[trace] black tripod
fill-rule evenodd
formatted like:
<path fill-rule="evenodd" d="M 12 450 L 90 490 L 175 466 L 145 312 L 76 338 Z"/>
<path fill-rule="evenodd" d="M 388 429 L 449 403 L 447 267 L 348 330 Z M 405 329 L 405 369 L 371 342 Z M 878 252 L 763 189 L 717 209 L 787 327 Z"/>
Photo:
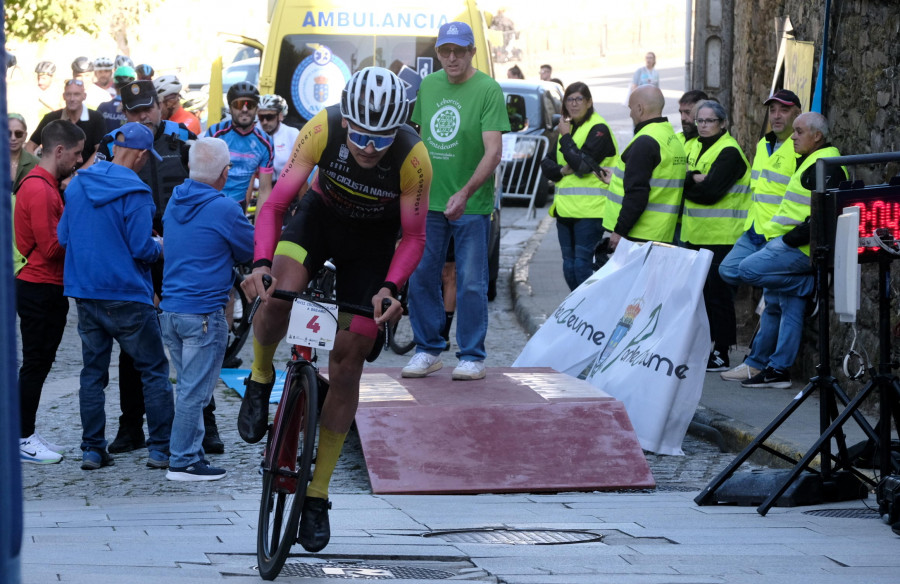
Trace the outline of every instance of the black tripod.
<path fill-rule="evenodd" d="M 872 378 L 852 401 L 841 388 L 832 374 L 829 361 L 830 347 L 829 319 L 830 303 L 828 280 L 830 246 L 820 244 L 815 251 L 816 275 L 820 298 L 818 351 L 820 361 L 817 367 L 818 375 L 812 378 L 801 392 L 694 500 L 699 505 L 714 504 L 716 492 L 735 471 L 742 464 L 759 448 L 795 464 L 780 484 L 756 510 L 764 516 L 805 469 L 811 471 L 804 476 L 805 490 L 813 491 L 820 500 L 835 501 L 865 498 L 867 493 L 866 483 L 874 487 L 875 483 L 852 467 L 842 426 L 852 416 L 871 441 L 880 446 L 881 472 L 884 477 L 891 472 L 890 443 L 890 423 L 892 410 L 896 423 L 900 409 L 892 407 L 900 397 L 900 382 L 891 372 L 890 307 L 890 262 L 895 257 L 885 251 L 879 252 L 879 317 L 880 361 L 877 372 L 872 370 Z M 820 398 L 820 437 L 798 462 L 771 448 L 764 443 L 787 418 L 812 394 L 818 390 Z M 861 403 L 876 388 L 880 390 L 881 404 L 881 422 L 879 432 L 875 431 L 858 409 Z M 821 454 L 821 469 L 817 471 L 809 466 L 817 454 Z M 833 454 L 831 444 L 832 437 L 838 444 L 838 455 Z M 845 408 L 838 414 L 837 399 Z"/>

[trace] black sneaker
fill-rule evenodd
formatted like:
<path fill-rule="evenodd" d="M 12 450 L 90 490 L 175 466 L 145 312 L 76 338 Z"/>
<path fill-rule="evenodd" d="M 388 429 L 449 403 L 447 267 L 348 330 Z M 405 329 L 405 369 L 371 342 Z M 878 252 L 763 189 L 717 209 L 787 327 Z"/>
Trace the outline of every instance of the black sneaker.
<path fill-rule="evenodd" d="M 791 387 L 791 380 L 788 372 L 775 369 L 771 367 L 766 367 L 765 369 L 749 379 L 741 383 L 741 386 L 747 388 L 768 388 L 787 389 Z"/>
<path fill-rule="evenodd" d="M 320 551 L 326 547 L 330 539 L 330 525 L 327 511 L 331 508 L 331 502 L 326 499 L 307 496 L 304 501 L 300 520 L 298 541 L 306 551 L 313 553 Z"/>
<path fill-rule="evenodd" d="M 727 354 L 722 354 L 717 350 L 715 350 L 710 353 L 706 369 L 707 372 L 718 372 L 730 369 L 729 359 Z"/>
<path fill-rule="evenodd" d="M 222 479 L 226 476 L 227 471 L 223 469 L 211 467 L 206 460 L 202 460 L 185 467 L 174 467 L 170 466 L 165 477 L 169 480 L 178 481 L 194 482 L 201 481 L 210 481 Z"/>
<path fill-rule="evenodd" d="M 120 426 L 114 441 L 107 446 L 110 453 L 123 453 L 145 448 L 146 444 L 144 433 L 142 428 L 132 428 Z"/>
<path fill-rule="evenodd" d="M 274 368 L 273 370 L 273 381 L 265 384 L 251 380 L 249 375 L 245 380 L 245 394 L 242 400 L 237 423 L 239 433 L 242 439 L 249 443 L 257 443 L 266 435 L 268 424 L 268 403 L 274 384 Z"/>
<path fill-rule="evenodd" d="M 225 450 L 224 444 L 221 439 L 216 425 L 208 425 L 205 429 L 205 433 L 202 443 L 202 447 L 205 453 L 212 454 L 223 454 Z"/>

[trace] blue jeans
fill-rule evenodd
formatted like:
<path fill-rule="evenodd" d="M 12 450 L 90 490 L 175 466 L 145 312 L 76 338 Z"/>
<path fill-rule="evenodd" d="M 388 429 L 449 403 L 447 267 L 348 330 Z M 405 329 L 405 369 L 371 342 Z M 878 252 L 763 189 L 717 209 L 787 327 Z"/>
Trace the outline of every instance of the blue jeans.
<path fill-rule="evenodd" d="M 83 431 L 81 450 L 106 450 L 105 428 L 106 420 L 104 391 L 109 381 L 109 369 L 113 339 L 117 341 L 122 349 L 133 357 L 137 370 L 141 372 L 149 436 L 147 443 L 148 450 L 168 454 L 173 414 L 173 396 L 169 376 L 169 366 L 162 343 L 159 321 L 156 309 L 152 305 L 132 301 L 77 299 L 78 319 L 78 331 L 82 341 L 83 365 L 80 378 L 79 402 Z"/>
<path fill-rule="evenodd" d="M 409 292 L 410 319 L 416 344 L 416 351 L 439 355 L 446 345 L 441 335 L 445 319 L 442 291 L 441 275 L 451 234 L 454 239 L 457 280 L 457 357 L 461 360 L 481 361 L 486 358 L 485 342 L 488 320 L 488 307 L 487 292 L 489 276 L 488 263 L 488 246 L 490 227 L 490 215 L 464 215 L 458 220 L 448 221 L 442 212 L 429 211 L 427 217 L 425 250 L 422 259 L 410 279 Z"/>
<path fill-rule="evenodd" d="M 724 281 L 735 288 L 743 282 L 740 278 L 739 267 L 741 263 L 745 259 L 752 254 L 763 249 L 766 243 L 763 237 L 749 230 L 741 235 L 728 254 L 722 261 L 719 266 L 719 274 Z"/>
<path fill-rule="evenodd" d="M 814 280 L 809 257 L 797 248 L 790 247 L 784 243 L 782 237 L 778 237 L 769 241 L 763 249 L 745 258 L 740 264 L 738 270 L 740 280 L 754 286 L 796 296 L 808 296 L 812 294 L 814 287 Z"/>
<path fill-rule="evenodd" d="M 784 371 L 788 371 L 796 358 L 801 343 L 807 299 L 806 298 L 780 292 L 765 290 L 764 295 L 766 306 L 760 318 L 760 327 L 753 341 L 750 355 L 743 361 L 748 365 L 757 369 L 763 369 L 767 366 Z"/>
<path fill-rule="evenodd" d="M 603 235 L 602 219 L 584 218 L 570 218 L 558 217 L 556 221 L 558 237 L 562 253 L 564 279 L 571 291 L 576 288 L 594 273 L 593 265 L 594 257 L 594 252 Z"/>
<path fill-rule="evenodd" d="M 170 443 L 170 467 L 186 467 L 206 457 L 202 447 L 205 430 L 202 413 L 211 398 L 218 379 L 227 343 L 227 324 L 223 308 L 208 314 L 194 314 L 163 312 L 160 318 L 163 336 L 176 372 L 176 404 Z"/>

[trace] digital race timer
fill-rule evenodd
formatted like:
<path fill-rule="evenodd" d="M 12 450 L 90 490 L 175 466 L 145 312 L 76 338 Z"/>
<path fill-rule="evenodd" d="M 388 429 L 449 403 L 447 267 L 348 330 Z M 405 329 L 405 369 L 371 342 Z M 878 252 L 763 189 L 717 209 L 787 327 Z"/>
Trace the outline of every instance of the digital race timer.
<path fill-rule="evenodd" d="M 860 209 L 859 238 L 871 238 L 877 229 L 887 229 L 890 233 L 890 239 L 900 239 L 900 185 L 879 185 L 875 186 L 831 191 L 835 198 L 835 211 L 839 215 L 845 207 L 856 207 Z M 874 247 L 859 247 L 860 261 L 873 261 L 875 252 L 880 248 Z"/>

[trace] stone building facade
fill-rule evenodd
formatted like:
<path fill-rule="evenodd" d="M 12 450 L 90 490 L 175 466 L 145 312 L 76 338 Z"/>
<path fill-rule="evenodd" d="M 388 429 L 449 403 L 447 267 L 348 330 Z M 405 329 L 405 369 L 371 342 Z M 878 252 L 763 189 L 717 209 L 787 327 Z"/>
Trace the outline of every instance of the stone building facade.
<path fill-rule="evenodd" d="M 724 103 L 731 116 L 731 131 L 748 155 L 752 155 L 766 123 L 766 110 L 762 104 L 770 92 L 781 34 L 777 28 L 783 17 L 790 17 L 793 39 L 815 43 L 814 79 L 818 72 L 824 37 L 825 3 L 806 0 L 696 0 L 695 6 L 694 63 L 692 74 L 692 88 L 704 90 Z M 831 125 L 832 142 L 844 154 L 900 152 L 900 2 L 896 0 L 832 0 L 826 50 L 824 112 Z M 877 361 L 877 265 L 864 265 L 863 270 L 860 312 L 857 319 L 860 332 L 856 347 L 865 347 L 873 361 Z M 883 183 L 900 173 L 900 163 L 852 167 L 851 176 L 868 184 Z M 794 379 L 811 376 L 818 361 L 815 342 L 817 332 L 813 322 L 794 370 Z M 832 364 L 837 365 L 850 345 L 852 333 L 832 318 Z M 741 313 L 752 318 L 753 295 L 743 294 Z M 895 320 L 898 293 L 894 293 Z M 892 268 L 900 271 L 900 263 Z"/>

